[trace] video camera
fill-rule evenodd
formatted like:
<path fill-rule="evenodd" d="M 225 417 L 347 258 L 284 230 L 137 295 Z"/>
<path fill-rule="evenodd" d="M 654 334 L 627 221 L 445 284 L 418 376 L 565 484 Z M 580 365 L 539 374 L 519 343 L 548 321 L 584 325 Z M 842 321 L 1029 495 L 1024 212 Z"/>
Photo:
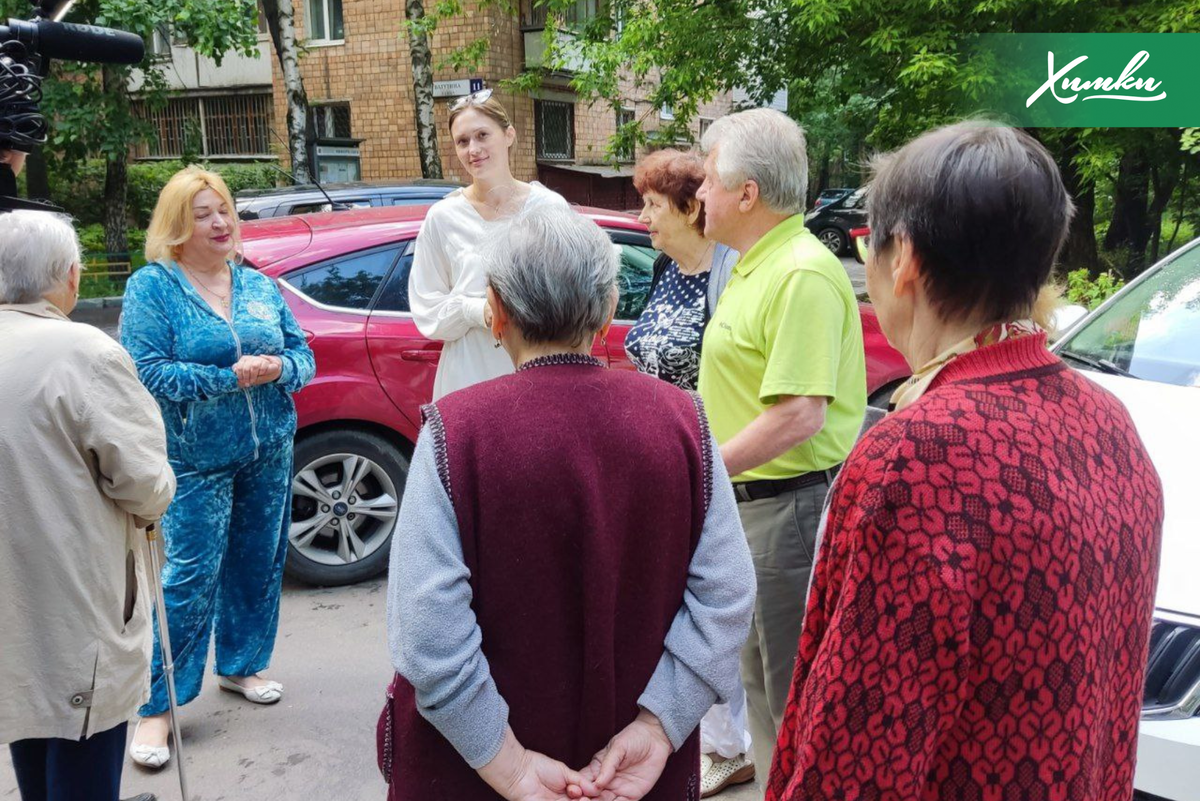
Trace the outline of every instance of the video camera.
<path fill-rule="evenodd" d="M 110 64 L 138 65 L 144 58 L 144 42 L 139 35 L 108 28 L 61 22 L 76 0 L 29 0 L 35 8 L 35 16 L 29 21 L 9 19 L 7 24 L 0 24 L 0 150 L 14 150 L 27 153 L 47 140 L 48 124 L 39 107 L 41 100 L 41 82 L 47 73 L 51 59 Z M 16 209 L 57 210 L 50 205 L 17 198 L 16 177 L 9 165 L 0 163 L 0 212 Z"/>

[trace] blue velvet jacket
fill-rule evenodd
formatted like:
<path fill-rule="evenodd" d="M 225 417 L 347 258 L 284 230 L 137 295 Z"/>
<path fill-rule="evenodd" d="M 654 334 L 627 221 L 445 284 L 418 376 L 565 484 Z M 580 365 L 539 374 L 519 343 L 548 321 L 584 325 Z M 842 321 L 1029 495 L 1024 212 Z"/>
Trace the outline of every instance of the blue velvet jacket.
<path fill-rule="evenodd" d="M 296 428 L 296 413 L 291 394 L 300 390 L 315 376 L 315 361 L 304 335 L 274 281 L 252 269 L 232 264 L 232 323 L 217 315 L 188 281 L 177 263 L 151 263 L 135 272 L 127 284 L 120 324 L 120 341 L 134 358 L 141 380 L 160 405 L 167 433 L 168 455 L 177 471 L 218 469 L 258 455 L 261 449 L 292 437 Z M 276 382 L 240 389 L 231 366 L 243 355 L 276 355 L 282 359 L 282 374 Z"/>

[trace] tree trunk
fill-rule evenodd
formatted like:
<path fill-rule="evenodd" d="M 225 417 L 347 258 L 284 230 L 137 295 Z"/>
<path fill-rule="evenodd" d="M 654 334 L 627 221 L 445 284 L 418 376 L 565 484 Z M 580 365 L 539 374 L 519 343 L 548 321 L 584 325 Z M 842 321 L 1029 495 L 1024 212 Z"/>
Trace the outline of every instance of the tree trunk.
<path fill-rule="evenodd" d="M 1055 155 L 1065 187 L 1075 203 L 1075 214 L 1070 224 L 1059 262 L 1066 270 L 1087 269 L 1091 277 L 1099 273 L 1099 261 L 1096 243 L 1094 222 L 1095 202 L 1094 184 L 1081 175 L 1073 160 L 1081 152 L 1078 139 L 1073 132 L 1066 134 Z"/>
<path fill-rule="evenodd" d="M 1174 163 L 1163 165 L 1155 165 L 1152 169 L 1152 182 L 1154 194 L 1149 207 L 1150 247 L 1150 265 L 1159 261 L 1162 221 L 1162 217 L 1181 178 L 1181 165 Z"/>
<path fill-rule="evenodd" d="M 417 25 L 425 16 L 423 0 L 406 0 L 406 13 L 415 98 L 415 111 L 418 152 L 423 176 L 428 179 L 433 178 L 439 179 L 443 177 L 434 113 L 433 78 L 432 61 L 429 38 Z"/>
<path fill-rule="evenodd" d="M 106 165 L 103 218 L 105 237 L 105 246 L 110 261 L 128 260 L 127 227 L 127 214 L 126 207 L 128 183 L 127 165 L 128 151 L 122 147 L 105 154 Z M 125 88 L 125 73 L 105 64 L 102 68 L 103 89 L 106 94 L 112 95 L 122 93 Z"/>
<path fill-rule="evenodd" d="M 1140 148 L 1130 147 L 1120 159 L 1118 174 L 1114 187 L 1114 206 L 1111 222 L 1103 244 L 1106 250 L 1126 249 L 1128 255 L 1121 271 L 1126 279 L 1134 277 L 1145 268 L 1146 249 L 1150 238 L 1150 231 L 1148 215 L 1150 163 Z"/>
<path fill-rule="evenodd" d="M 34 148 L 27 158 L 25 169 L 25 173 L 27 180 L 27 195 L 28 199 L 48 201 L 51 199 L 47 167 L 41 145 Z"/>
<path fill-rule="evenodd" d="M 309 127 L 308 102 L 299 65 L 299 52 L 297 44 L 292 0 L 262 0 L 263 11 L 281 69 L 287 106 L 288 144 L 292 174 L 296 182 L 302 184 L 311 183 L 313 179 L 309 157 Z"/>

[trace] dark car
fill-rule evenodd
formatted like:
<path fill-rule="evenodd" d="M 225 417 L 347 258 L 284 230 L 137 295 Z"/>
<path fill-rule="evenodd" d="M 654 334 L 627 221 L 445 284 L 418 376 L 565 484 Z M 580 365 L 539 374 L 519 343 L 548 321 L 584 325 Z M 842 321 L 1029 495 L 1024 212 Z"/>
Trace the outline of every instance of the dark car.
<path fill-rule="evenodd" d="M 462 185 L 452 181 L 424 179 L 414 179 L 394 182 L 352 182 L 324 184 L 320 187 L 310 184 L 262 190 L 244 190 L 237 193 L 235 200 L 239 217 L 243 220 L 250 220 L 320 212 L 339 211 L 355 208 L 419 205 L 430 205 Z"/>
<path fill-rule="evenodd" d="M 820 192 L 813 205 L 813 210 L 817 210 L 826 205 L 838 201 L 855 191 L 853 188 L 828 188 Z"/>
<path fill-rule="evenodd" d="M 851 242 L 850 230 L 867 225 L 867 218 L 865 189 L 860 188 L 841 198 L 811 211 L 805 216 L 805 224 L 834 254 L 840 257 L 848 252 Z"/>

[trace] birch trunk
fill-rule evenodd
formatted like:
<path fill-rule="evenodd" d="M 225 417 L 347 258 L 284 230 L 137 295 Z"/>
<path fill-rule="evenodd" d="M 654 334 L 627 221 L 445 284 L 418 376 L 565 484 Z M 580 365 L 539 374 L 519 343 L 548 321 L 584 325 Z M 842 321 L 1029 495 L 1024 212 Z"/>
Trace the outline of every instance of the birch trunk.
<path fill-rule="evenodd" d="M 308 102 L 299 65 L 299 53 L 296 36 L 293 0 L 263 0 L 262 4 L 269 31 L 281 69 L 287 107 L 288 146 L 291 159 L 292 174 L 298 184 L 312 183 L 308 147 Z"/>
<path fill-rule="evenodd" d="M 428 35 L 417 25 L 425 16 L 423 0 L 406 0 L 406 12 L 414 88 L 417 143 L 423 178 L 442 178 L 443 174 L 437 138 L 434 107 L 432 59 Z"/>

